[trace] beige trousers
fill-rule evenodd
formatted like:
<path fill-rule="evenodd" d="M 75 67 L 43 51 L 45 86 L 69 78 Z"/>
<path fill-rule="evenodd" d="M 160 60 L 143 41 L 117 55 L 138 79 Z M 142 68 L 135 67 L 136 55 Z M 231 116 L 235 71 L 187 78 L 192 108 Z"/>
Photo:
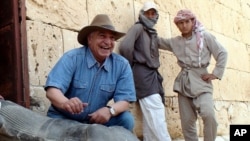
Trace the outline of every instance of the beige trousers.
<path fill-rule="evenodd" d="M 211 93 L 205 93 L 203 94 L 202 94 L 196 98 L 191 98 L 178 94 L 178 98 L 179 106 L 181 121 L 182 129 L 185 140 L 186 141 L 198 141 L 197 131 L 196 127 L 197 115 L 201 116 L 202 120 L 203 120 L 204 128 L 203 132 L 204 134 L 204 141 L 214 141 L 216 137 L 217 129 L 217 124 L 215 116 L 213 98 Z"/>

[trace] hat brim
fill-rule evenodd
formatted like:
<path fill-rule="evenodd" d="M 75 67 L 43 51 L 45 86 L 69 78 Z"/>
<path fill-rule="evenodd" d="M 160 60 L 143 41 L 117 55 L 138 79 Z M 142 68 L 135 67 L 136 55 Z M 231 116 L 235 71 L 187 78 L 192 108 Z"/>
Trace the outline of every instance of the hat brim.
<path fill-rule="evenodd" d="M 158 10 L 154 7 L 146 7 L 148 8 L 144 8 L 143 11 L 145 12 L 151 9 L 155 10 L 156 11 Z"/>
<path fill-rule="evenodd" d="M 83 45 L 87 46 L 87 36 L 92 32 L 99 30 L 106 30 L 111 31 L 114 35 L 115 40 L 117 40 L 126 34 L 121 32 L 120 32 L 113 30 L 112 30 L 108 28 L 97 26 L 87 26 L 83 28 L 79 31 L 78 36 L 77 38 L 79 43 Z"/>

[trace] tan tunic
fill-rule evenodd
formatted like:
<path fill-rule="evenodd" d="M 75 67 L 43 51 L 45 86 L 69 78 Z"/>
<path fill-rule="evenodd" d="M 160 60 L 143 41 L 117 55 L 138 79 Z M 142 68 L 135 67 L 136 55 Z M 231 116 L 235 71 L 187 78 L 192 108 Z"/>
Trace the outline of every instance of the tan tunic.
<path fill-rule="evenodd" d="M 194 35 L 189 39 L 183 38 L 182 36 L 178 36 L 173 38 L 167 39 L 159 38 L 159 45 L 161 49 L 167 50 L 173 52 L 176 57 L 178 61 L 178 65 L 182 68 L 180 73 L 178 75 L 175 80 L 174 87 L 174 91 L 183 95 L 194 98 L 205 92 L 213 92 L 212 82 L 208 83 L 201 79 L 201 75 L 208 73 L 207 66 L 210 64 L 211 56 L 212 55 L 216 61 L 215 67 L 212 72 L 218 79 L 222 78 L 224 72 L 227 59 L 227 52 L 223 46 L 219 43 L 213 35 L 207 32 L 204 32 L 204 47 L 201 54 L 201 67 L 199 67 L 199 56 L 198 49 L 196 43 L 196 36 Z"/>

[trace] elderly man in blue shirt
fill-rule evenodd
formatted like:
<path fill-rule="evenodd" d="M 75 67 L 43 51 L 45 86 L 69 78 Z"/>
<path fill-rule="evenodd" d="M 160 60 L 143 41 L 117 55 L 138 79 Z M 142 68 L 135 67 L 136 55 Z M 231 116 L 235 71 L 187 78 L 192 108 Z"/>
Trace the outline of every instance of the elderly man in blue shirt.
<path fill-rule="evenodd" d="M 100 14 L 95 17 L 90 25 L 81 29 L 78 35 L 78 42 L 83 45 L 82 47 L 70 50 L 63 55 L 56 64 L 49 74 L 45 87 L 47 98 L 51 101 L 51 105 L 48 111 L 47 116 L 54 118 L 59 118 L 75 120 L 84 123 L 93 124 L 91 123 L 101 124 L 108 126 L 118 125 L 132 131 L 134 126 L 134 119 L 131 113 L 129 111 L 129 103 L 136 101 L 134 84 L 132 72 L 128 61 L 120 55 L 113 53 L 113 50 L 116 43 L 114 42 L 126 34 L 116 31 L 108 16 L 103 14 Z M 113 99 L 114 103 L 108 105 L 109 101 Z"/>

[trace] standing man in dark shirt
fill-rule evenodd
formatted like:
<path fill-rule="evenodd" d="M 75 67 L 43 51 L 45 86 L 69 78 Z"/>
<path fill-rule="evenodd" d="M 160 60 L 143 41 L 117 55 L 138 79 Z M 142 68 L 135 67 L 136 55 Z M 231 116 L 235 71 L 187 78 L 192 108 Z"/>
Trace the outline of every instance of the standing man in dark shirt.
<path fill-rule="evenodd" d="M 153 28 L 157 21 L 159 16 L 155 3 L 151 2 L 145 2 L 143 8 L 140 10 L 138 22 L 131 27 L 119 47 L 121 55 L 128 59 L 133 69 L 136 90 L 136 94 L 139 101 L 140 105 L 143 115 L 143 141 L 172 141 L 168 132 L 165 113 L 164 98 L 164 94 L 162 84 L 163 79 L 158 70 L 160 65 L 159 58 L 159 53 L 157 41 L 157 31 Z"/>

